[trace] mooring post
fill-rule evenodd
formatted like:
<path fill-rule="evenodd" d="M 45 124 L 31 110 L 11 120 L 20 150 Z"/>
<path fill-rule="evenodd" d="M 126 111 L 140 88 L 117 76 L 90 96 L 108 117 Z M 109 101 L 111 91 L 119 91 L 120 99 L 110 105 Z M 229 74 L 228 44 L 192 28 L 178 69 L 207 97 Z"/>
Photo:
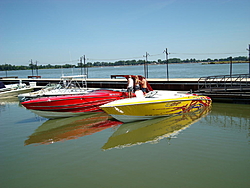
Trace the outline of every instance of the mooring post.
<path fill-rule="evenodd" d="M 167 79 L 169 82 L 169 78 L 168 65 L 169 62 L 168 61 L 168 56 L 167 47 L 165 51 L 166 55 L 166 65 L 167 71 L 166 69 L 167 73 Z"/>
<path fill-rule="evenodd" d="M 232 87 L 232 57 L 230 57 L 230 75 L 231 85 Z"/>
<path fill-rule="evenodd" d="M 31 63 L 32 75 L 33 77 L 33 63 L 31 58 Z"/>
<path fill-rule="evenodd" d="M 232 77 L 232 57 L 230 57 L 230 77 Z"/>
<path fill-rule="evenodd" d="M 85 54 L 83 59 L 84 61 L 84 74 L 87 75 L 86 66 L 86 59 Z"/>
<path fill-rule="evenodd" d="M 249 59 L 248 57 L 249 65 L 249 79 L 250 77 L 250 45 L 249 43 L 249 48 L 247 49 L 249 52 Z"/>
<path fill-rule="evenodd" d="M 37 66 L 38 61 L 36 61 L 36 71 L 38 77 L 38 64 Z"/>
<path fill-rule="evenodd" d="M 81 76 L 82 74 L 82 57 L 80 57 L 80 64 L 81 68 L 80 66 L 81 70 L 80 68 L 81 72 Z"/>
<path fill-rule="evenodd" d="M 147 62 L 148 62 L 147 58 L 149 54 L 148 55 L 147 51 L 145 56 L 142 56 L 146 58 L 144 65 L 144 72 L 145 78 L 148 78 L 148 66 Z"/>

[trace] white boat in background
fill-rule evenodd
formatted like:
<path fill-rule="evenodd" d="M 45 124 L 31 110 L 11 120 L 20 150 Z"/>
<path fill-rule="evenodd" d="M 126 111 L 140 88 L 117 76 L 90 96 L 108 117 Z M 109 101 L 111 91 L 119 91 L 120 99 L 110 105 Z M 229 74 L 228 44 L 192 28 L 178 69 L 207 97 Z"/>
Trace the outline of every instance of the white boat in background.
<path fill-rule="evenodd" d="M 22 83 L 22 79 L 21 81 L 20 79 L 18 84 L 10 84 L 6 85 L 2 82 L 0 82 L 0 95 L 1 99 L 11 97 L 15 97 L 22 93 L 26 93 L 27 92 L 33 91 L 34 88 L 26 85 L 25 83 Z"/>
<path fill-rule="evenodd" d="M 38 91 L 27 93 L 22 94 L 18 95 L 18 98 L 20 102 L 22 102 L 33 99 L 43 97 L 58 96 L 69 95 L 84 94 L 89 92 L 87 88 L 87 86 L 86 75 L 76 75 L 74 76 L 62 76 L 60 81 L 59 83 L 54 85 L 50 85 L 50 84 L 46 86 L 42 89 Z"/>
<path fill-rule="evenodd" d="M 100 108 L 113 117 L 118 120 L 126 123 L 129 122 L 141 120 L 145 120 L 160 117 L 175 115 L 188 112 L 194 112 L 200 108 L 210 106 L 212 102 L 210 97 L 204 96 L 199 96 L 195 94 L 184 94 L 173 91 L 150 91 L 146 97 L 140 97 L 124 99 L 114 101 L 100 106 Z"/>

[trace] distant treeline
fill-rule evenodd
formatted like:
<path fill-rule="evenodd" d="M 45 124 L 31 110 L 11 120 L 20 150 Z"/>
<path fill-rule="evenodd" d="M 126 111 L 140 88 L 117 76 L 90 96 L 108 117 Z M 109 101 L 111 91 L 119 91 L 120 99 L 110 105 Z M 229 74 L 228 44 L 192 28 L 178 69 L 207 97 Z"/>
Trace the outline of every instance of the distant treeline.
<path fill-rule="evenodd" d="M 77 63 L 77 65 L 72 64 L 58 65 L 52 65 L 50 64 L 46 65 L 42 65 L 30 64 L 27 66 L 20 65 L 20 66 L 8 64 L 4 64 L 0 65 L 0 71 L 13 70 L 20 70 L 41 69 L 54 69 L 65 68 L 69 68 L 76 67 L 74 68 L 87 67 L 110 66 L 118 66 L 139 65 L 143 65 L 145 62 L 145 60 L 128 60 L 124 61 L 120 60 L 121 61 L 111 62 L 95 62 L 93 63 L 89 62 L 84 65 L 80 63 Z M 197 60 L 194 58 L 183 60 L 182 60 L 178 58 L 172 58 L 168 60 L 168 63 L 197 63 L 201 62 L 214 63 L 219 62 L 217 63 L 224 62 L 222 63 L 229 62 L 230 62 L 230 57 L 226 58 L 216 59 L 211 59 L 209 58 L 205 60 Z M 245 62 L 249 59 L 245 56 L 238 56 L 240 57 L 236 57 L 232 58 L 233 62 Z M 166 60 L 163 60 L 159 59 L 156 61 L 148 61 L 147 64 L 166 64 Z"/>

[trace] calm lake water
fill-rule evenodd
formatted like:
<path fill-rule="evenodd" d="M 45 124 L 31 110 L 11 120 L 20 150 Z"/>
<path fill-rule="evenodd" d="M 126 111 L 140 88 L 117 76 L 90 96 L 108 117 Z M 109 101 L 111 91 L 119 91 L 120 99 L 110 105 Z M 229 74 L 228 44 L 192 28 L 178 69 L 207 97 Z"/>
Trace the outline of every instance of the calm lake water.
<path fill-rule="evenodd" d="M 211 110 L 207 109 L 194 114 L 187 114 L 166 118 L 159 118 L 152 120 L 126 124 L 114 120 L 104 113 L 53 120 L 42 118 L 23 108 L 15 98 L 5 101 L 0 99 L 0 176 L 1 188 L 52 188 L 85 187 L 90 188 L 101 187 L 105 188 L 116 187 L 150 188 L 154 187 L 217 188 L 233 188 L 237 187 L 246 188 L 250 187 L 250 105 L 219 103 L 213 103 Z M 195 65 L 183 68 L 195 71 L 193 77 L 199 77 L 200 73 L 196 73 L 197 67 L 203 67 L 199 72 L 205 73 L 200 76 L 226 74 L 228 73 L 215 68 L 208 69 L 209 65 Z M 127 74 L 124 67 L 116 68 L 108 67 L 101 70 L 94 68 L 88 73 L 97 71 L 97 75 L 103 78 L 109 78 L 110 74 Z M 247 73 L 248 65 L 240 64 L 236 73 Z M 24 78 L 31 73 L 25 71 L 16 71 L 12 74 Z M 144 74 L 132 67 L 127 67 L 129 74 Z M 185 71 L 172 77 L 188 77 L 190 71 Z M 60 77 L 61 73 L 54 70 L 52 77 Z M 159 70 L 163 76 L 165 72 L 150 65 L 150 69 Z M 49 77 L 45 70 L 41 70 L 43 77 Z M 175 71 L 183 69 L 180 65 Z M 69 69 L 67 75 L 72 75 Z"/>
<path fill-rule="evenodd" d="M 204 65 L 200 63 L 189 63 L 187 64 L 169 64 L 169 78 L 197 78 L 206 76 L 223 75 L 230 75 L 230 64 L 206 64 Z M 115 75 L 124 74 L 140 75 L 144 75 L 144 66 L 131 66 L 109 67 L 96 67 L 88 69 L 88 78 L 110 78 L 111 74 Z M 38 74 L 43 78 L 60 78 L 60 76 L 64 74 L 65 76 L 81 74 L 81 68 L 69 68 L 67 69 L 44 69 L 38 70 Z M 148 78 L 166 78 L 166 65 L 148 65 Z M 249 74 L 249 63 L 240 63 L 238 64 L 233 64 L 232 71 L 233 74 Z M 22 70 L 20 71 L 7 71 L 7 76 L 17 76 L 20 78 L 27 78 L 27 76 L 32 75 L 32 70 Z M 4 71 L 0 71 L 0 77 L 6 77 L 6 72 Z M 33 75 L 37 75 L 37 73 L 34 69 Z M 85 69 L 82 69 L 83 74 Z"/>
<path fill-rule="evenodd" d="M 218 103 L 214 103 L 211 112 L 207 114 L 189 114 L 172 118 L 160 118 L 153 121 L 145 121 L 138 123 L 122 124 L 112 119 L 108 119 L 107 115 L 103 113 L 90 116 L 84 116 L 54 120 L 49 120 L 37 116 L 20 106 L 18 102 L 2 102 L 0 106 L 1 130 L 0 141 L 1 165 L 0 172 L 1 188 L 51 188 L 58 187 L 62 188 L 73 187 L 155 187 L 205 187 L 248 188 L 250 184 L 249 176 L 250 172 L 250 105 L 245 105 Z"/>

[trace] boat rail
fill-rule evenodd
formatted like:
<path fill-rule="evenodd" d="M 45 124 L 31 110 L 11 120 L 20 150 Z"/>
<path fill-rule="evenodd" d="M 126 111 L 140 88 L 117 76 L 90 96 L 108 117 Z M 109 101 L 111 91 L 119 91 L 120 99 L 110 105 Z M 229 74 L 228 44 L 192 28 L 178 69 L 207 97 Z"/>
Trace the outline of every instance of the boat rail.
<path fill-rule="evenodd" d="M 59 88 L 57 89 L 61 89 L 63 88 L 68 89 L 76 87 L 78 88 L 87 90 L 87 79 L 86 81 L 87 75 L 75 75 L 73 76 L 63 76 L 62 75 L 61 80 L 58 85 L 60 86 L 58 86 Z"/>
<path fill-rule="evenodd" d="M 229 89 L 237 89 L 243 92 L 244 88 L 249 88 L 250 86 L 250 74 L 234 74 L 232 75 L 220 75 L 216 76 L 200 77 L 198 81 L 198 92 L 199 92 L 207 90 L 211 92 L 215 89 L 220 89 L 226 91 Z"/>

